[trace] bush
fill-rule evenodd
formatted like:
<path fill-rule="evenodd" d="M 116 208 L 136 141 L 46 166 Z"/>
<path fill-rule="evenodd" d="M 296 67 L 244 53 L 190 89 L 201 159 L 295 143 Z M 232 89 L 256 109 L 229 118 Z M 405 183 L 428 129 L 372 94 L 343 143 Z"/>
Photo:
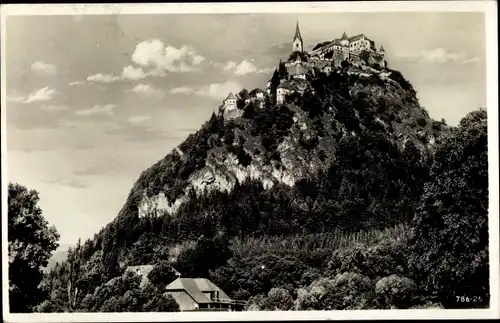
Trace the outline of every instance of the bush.
<path fill-rule="evenodd" d="M 382 278 L 375 284 L 375 292 L 377 296 L 377 302 L 380 308 L 397 308 L 402 309 L 409 308 L 416 288 L 414 281 L 405 277 L 399 277 L 397 274 Z"/>
<path fill-rule="evenodd" d="M 333 279 L 327 278 L 322 278 L 314 282 L 307 288 L 303 288 L 299 289 L 296 302 L 296 310 L 332 310 L 355 309 L 360 308 L 365 302 L 366 295 L 373 287 L 372 281 L 367 277 L 363 275 L 355 273 L 346 273 L 336 275 Z"/>
<path fill-rule="evenodd" d="M 427 124 L 427 120 L 424 118 L 421 117 L 417 119 L 417 124 L 421 127 L 425 127 Z"/>

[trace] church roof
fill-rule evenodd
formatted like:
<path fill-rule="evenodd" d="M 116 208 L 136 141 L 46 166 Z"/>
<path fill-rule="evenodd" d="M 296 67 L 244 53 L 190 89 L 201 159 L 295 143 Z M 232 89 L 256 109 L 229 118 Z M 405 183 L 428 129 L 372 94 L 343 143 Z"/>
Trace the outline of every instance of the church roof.
<path fill-rule="evenodd" d="M 297 20 L 296 26 L 296 30 L 294 38 L 294 40 L 298 38 L 301 42 L 302 41 L 304 40 L 302 39 L 299 27 L 299 24 Z"/>
<path fill-rule="evenodd" d="M 378 51 L 384 52 L 385 50 L 382 44 L 380 47 L 380 50 Z"/>
<path fill-rule="evenodd" d="M 349 40 L 348 36 L 347 36 L 346 32 L 344 32 L 341 38 L 341 40 Z"/>

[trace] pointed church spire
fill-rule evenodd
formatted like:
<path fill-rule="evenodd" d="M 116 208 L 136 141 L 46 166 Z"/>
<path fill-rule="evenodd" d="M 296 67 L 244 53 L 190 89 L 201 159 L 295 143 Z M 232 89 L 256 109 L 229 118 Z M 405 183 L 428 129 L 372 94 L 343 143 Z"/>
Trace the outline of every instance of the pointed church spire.
<path fill-rule="evenodd" d="M 296 26 L 296 30 L 294 38 L 295 39 L 293 40 L 298 39 L 301 41 L 303 41 L 302 37 L 301 36 L 299 25 L 299 23 L 297 19 Z"/>
<path fill-rule="evenodd" d="M 383 45 L 381 45 L 380 48 L 379 52 L 380 51 L 381 52 L 385 52 Z"/>
<path fill-rule="evenodd" d="M 302 52 L 303 50 L 303 40 L 301 36 L 298 19 L 297 21 L 295 36 L 294 36 L 292 48 L 293 52 L 298 51 L 298 52 Z"/>
<path fill-rule="evenodd" d="M 341 38 L 341 40 L 348 40 L 348 36 L 347 36 L 346 32 L 344 32 Z"/>

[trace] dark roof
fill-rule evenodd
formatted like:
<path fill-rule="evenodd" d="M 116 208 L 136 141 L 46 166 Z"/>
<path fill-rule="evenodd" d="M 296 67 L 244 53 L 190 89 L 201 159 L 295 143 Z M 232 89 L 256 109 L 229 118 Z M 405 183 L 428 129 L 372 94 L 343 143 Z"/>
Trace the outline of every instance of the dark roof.
<path fill-rule="evenodd" d="M 166 291 L 178 291 L 183 290 L 189 295 L 198 303 L 210 303 L 213 301 L 203 292 L 212 292 L 219 291 L 219 299 L 231 301 L 231 300 L 219 287 L 214 284 L 209 280 L 204 278 L 177 278 L 166 287 Z"/>
<path fill-rule="evenodd" d="M 346 33 L 347 32 L 344 32 L 341 38 L 341 40 L 348 40 L 349 39 Z"/>
<path fill-rule="evenodd" d="M 307 62 L 308 60 L 308 56 L 309 56 L 307 52 L 306 52 L 295 51 L 290 54 L 288 61 L 293 61 L 297 59 L 298 56 L 302 61 Z"/>
<path fill-rule="evenodd" d="M 340 39 L 335 39 L 331 44 L 331 45 L 335 45 L 342 46 L 341 41 Z"/>
<path fill-rule="evenodd" d="M 299 24 L 297 20 L 296 26 L 296 30 L 295 35 L 293 39 L 294 40 L 298 38 L 301 42 L 302 41 L 304 40 L 302 39 L 299 27 Z"/>
<path fill-rule="evenodd" d="M 280 84 L 279 84 L 277 88 L 285 88 L 294 91 L 300 90 L 301 91 L 305 90 L 310 87 L 310 83 L 305 80 L 299 79 L 292 79 L 290 80 L 285 80 Z"/>
<path fill-rule="evenodd" d="M 384 52 L 385 51 L 383 45 L 382 46 L 381 44 L 380 49 L 379 51 Z"/>
<path fill-rule="evenodd" d="M 358 34 L 349 38 L 349 41 L 354 41 L 358 40 L 363 36 L 365 35 L 363 34 Z"/>

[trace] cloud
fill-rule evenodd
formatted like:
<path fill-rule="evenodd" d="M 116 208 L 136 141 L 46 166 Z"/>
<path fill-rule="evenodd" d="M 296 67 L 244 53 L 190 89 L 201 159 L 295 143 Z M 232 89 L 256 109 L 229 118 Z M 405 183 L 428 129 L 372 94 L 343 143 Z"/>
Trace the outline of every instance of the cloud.
<path fill-rule="evenodd" d="M 174 88 L 169 91 L 171 95 L 182 94 L 190 94 L 194 92 L 195 90 L 193 88 L 187 87 L 177 87 L 179 88 Z"/>
<path fill-rule="evenodd" d="M 68 110 L 70 107 L 67 105 L 42 105 L 41 108 L 43 110 L 51 112 L 56 112 Z"/>
<path fill-rule="evenodd" d="M 162 96 L 164 92 L 158 89 L 149 84 L 146 84 L 140 83 L 135 86 L 132 90 L 134 92 L 140 95 L 148 97 L 157 96 Z"/>
<path fill-rule="evenodd" d="M 44 183 L 50 184 L 54 184 L 66 186 L 74 188 L 85 188 L 88 186 L 86 185 L 80 181 L 74 178 L 69 178 L 58 175 L 54 175 L 56 176 L 52 179 L 48 180 L 43 180 Z"/>
<path fill-rule="evenodd" d="M 471 57 L 464 51 L 460 51 L 456 52 L 452 51 L 442 48 L 435 48 L 437 49 L 425 50 L 415 54 L 403 54 L 399 55 L 402 59 L 418 60 L 429 63 L 438 63 L 436 64 L 452 62 L 457 63 L 463 63 L 463 64 L 475 62 L 480 59 L 477 57 Z"/>
<path fill-rule="evenodd" d="M 163 141 L 167 139 L 181 140 L 176 137 L 170 137 L 166 135 L 163 131 L 152 129 L 147 125 L 141 124 L 134 124 L 133 126 L 129 125 L 126 125 L 112 129 L 106 129 L 104 133 L 111 135 L 117 135 L 124 139 L 128 141 L 142 142 L 151 141 L 155 141 L 159 140 Z"/>
<path fill-rule="evenodd" d="M 22 95 L 16 95 L 11 97 L 7 97 L 7 101 L 27 104 L 35 102 L 43 102 L 48 101 L 52 99 L 54 95 L 58 94 L 58 92 L 54 89 L 52 89 L 48 87 L 44 87 L 33 91 L 26 97 Z"/>
<path fill-rule="evenodd" d="M 224 64 L 223 70 L 227 72 L 232 72 L 236 75 L 241 76 L 249 74 L 257 74 L 268 73 L 273 70 L 269 68 L 259 69 L 250 61 L 246 59 L 241 62 L 242 63 L 237 64 L 237 63 L 233 61 L 229 61 L 225 66 Z"/>
<path fill-rule="evenodd" d="M 224 71 L 229 71 L 233 69 L 237 66 L 237 63 L 233 61 L 229 61 L 223 68 Z"/>
<path fill-rule="evenodd" d="M 69 83 L 70 86 L 81 85 L 85 84 L 86 82 L 101 83 L 110 83 L 118 81 L 131 80 L 135 81 L 143 79 L 149 76 L 163 76 L 165 75 L 164 71 L 158 69 L 154 69 L 146 73 L 142 67 L 135 67 L 132 65 L 126 65 L 123 69 L 119 76 L 107 73 L 98 73 L 94 75 L 87 77 L 86 81 L 76 81 Z"/>
<path fill-rule="evenodd" d="M 243 86 L 239 83 L 234 81 L 227 81 L 222 83 L 213 83 L 207 86 L 198 89 L 195 93 L 202 96 L 206 96 L 210 97 L 214 99 L 223 99 L 231 92 L 239 92 Z"/>
<path fill-rule="evenodd" d="M 8 95 L 6 99 L 9 103 L 10 102 L 24 103 L 24 102 L 26 99 L 26 97 L 22 95 Z"/>
<path fill-rule="evenodd" d="M 113 104 L 107 104 L 105 105 L 96 105 L 90 109 L 80 110 L 75 112 L 76 115 L 81 116 L 105 115 L 109 116 L 113 115 L 113 109 L 117 106 Z"/>
<path fill-rule="evenodd" d="M 105 165 L 93 166 L 85 168 L 86 169 L 77 170 L 73 172 L 74 175 L 83 177 L 92 176 L 98 175 L 109 174 L 116 170 L 116 163 L 107 161 L 109 162 Z"/>
<path fill-rule="evenodd" d="M 141 67 L 135 67 L 131 65 L 127 65 L 129 66 L 124 67 L 121 75 L 122 79 L 139 80 L 145 78 L 147 75 Z"/>
<path fill-rule="evenodd" d="M 34 62 L 31 66 L 31 70 L 36 73 L 43 74 L 47 74 L 52 75 L 57 73 L 57 69 L 55 65 L 48 63 L 47 63 L 40 61 L 36 61 L 38 62 Z"/>
<path fill-rule="evenodd" d="M 127 122 L 130 123 L 136 124 L 137 123 L 141 123 L 150 120 L 150 116 L 144 116 L 138 115 L 140 116 L 133 116 L 127 119 Z"/>
<path fill-rule="evenodd" d="M 86 83 L 83 81 L 72 81 L 74 82 L 70 82 L 69 85 L 70 86 L 82 85 Z"/>
<path fill-rule="evenodd" d="M 111 74 L 107 74 L 97 73 L 99 74 L 92 75 L 88 77 L 87 76 L 87 81 L 94 82 L 110 83 L 116 81 L 120 79 L 119 77 L 114 76 Z"/>
<path fill-rule="evenodd" d="M 177 48 L 170 45 L 166 45 L 161 41 L 157 39 L 153 39 L 141 42 L 137 45 L 132 56 L 132 61 L 141 66 L 148 66 L 170 72 L 188 72 L 196 70 L 196 66 L 200 65 L 205 59 L 204 57 L 196 53 L 194 49 L 188 46 Z"/>

